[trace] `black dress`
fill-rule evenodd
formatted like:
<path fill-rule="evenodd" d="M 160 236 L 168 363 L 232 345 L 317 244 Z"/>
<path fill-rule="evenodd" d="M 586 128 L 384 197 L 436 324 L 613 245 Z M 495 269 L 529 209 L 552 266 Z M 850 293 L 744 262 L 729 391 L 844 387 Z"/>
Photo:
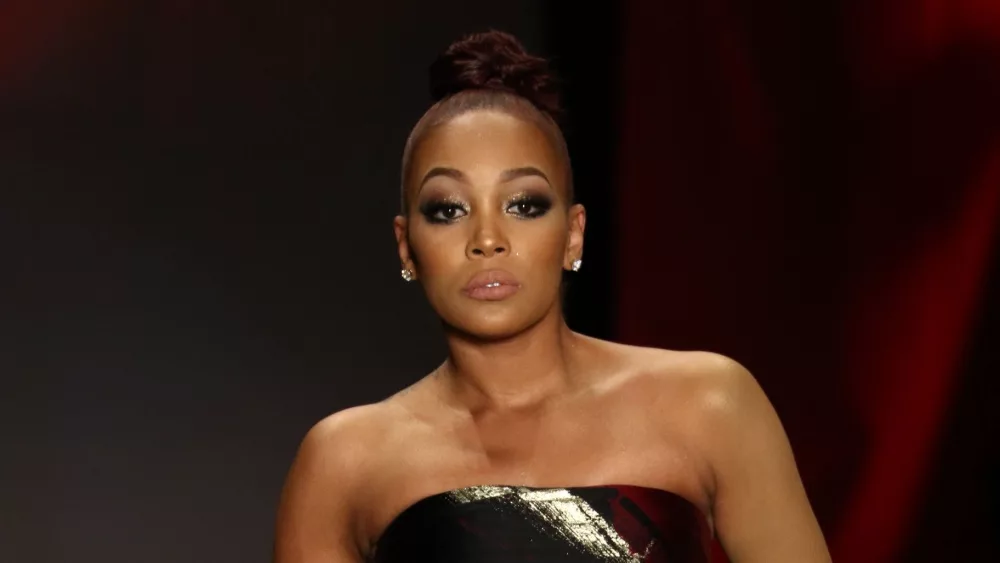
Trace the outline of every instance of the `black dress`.
<path fill-rule="evenodd" d="M 708 561 L 711 537 L 707 521 L 697 507 L 678 495 L 657 489 L 635 486 L 601 486 L 570 488 L 542 488 L 482 485 L 447 491 L 417 501 L 394 519 L 377 542 L 369 560 L 374 563 L 432 562 L 437 563 L 512 563 L 529 562 L 580 563 L 603 562 L 704 563 Z"/>

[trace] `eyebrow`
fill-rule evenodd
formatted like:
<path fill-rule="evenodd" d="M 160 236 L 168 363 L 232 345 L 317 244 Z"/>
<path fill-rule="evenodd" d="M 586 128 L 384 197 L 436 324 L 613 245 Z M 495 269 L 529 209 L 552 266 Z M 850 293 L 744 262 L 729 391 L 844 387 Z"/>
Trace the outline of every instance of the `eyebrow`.
<path fill-rule="evenodd" d="M 551 181 L 542 171 L 535 167 L 529 166 L 505 170 L 500 177 L 500 182 L 503 183 L 509 182 L 522 177 L 536 176 L 541 178 L 551 185 Z M 442 167 L 435 167 L 428 171 L 421 180 L 420 189 L 432 178 L 442 176 L 450 178 L 463 183 L 468 183 L 467 177 L 460 171 L 454 168 Z"/>
<path fill-rule="evenodd" d="M 422 188 L 430 179 L 441 176 L 448 177 L 460 182 L 467 183 L 468 181 L 465 175 L 460 171 L 454 168 L 436 167 L 428 171 L 424 176 L 420 183 L 420 188 Z"/>
<path fill-rule="evenodd" d="M 536 176 L 541 178 L 551 185 L 551 183 L 546 175 L 542 171 L 535 167 L 527 166 L 506 170 L 501 175 L 501 182 L 509 182 L 518 178 L 532 176 Z"/>

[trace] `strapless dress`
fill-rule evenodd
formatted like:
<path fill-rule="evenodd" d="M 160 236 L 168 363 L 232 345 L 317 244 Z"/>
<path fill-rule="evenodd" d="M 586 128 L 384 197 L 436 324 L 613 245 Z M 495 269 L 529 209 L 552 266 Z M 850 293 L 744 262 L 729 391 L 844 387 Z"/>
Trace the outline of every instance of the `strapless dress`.
<path fill-rule="evenodd" d="M 567 563 L 620 562 L 667 563 L 705 563 L 709 560 L 711 534 L 706 518 L 696 506 L 679 495 L 661 490 L 637 486 L 598 486 L 563 488 L 482 485 L 447 491 L 424 498 L 409 506 L 391 522 L 376 543 L 368 561 L 372 563 L 515 563 L 526 562 Z"/>

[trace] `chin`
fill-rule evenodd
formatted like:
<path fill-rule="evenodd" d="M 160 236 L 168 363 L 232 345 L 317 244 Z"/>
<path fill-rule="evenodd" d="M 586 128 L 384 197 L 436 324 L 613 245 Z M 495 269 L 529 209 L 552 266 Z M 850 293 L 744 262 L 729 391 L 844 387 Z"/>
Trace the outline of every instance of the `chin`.
<path fill-rule="evenodd" d="M 485 340 L 503 340 L 517 335 L 536 324 L 537 319 L 530 319 L 521 314 L 517 314 L 513 311 L 498 311 L 491 314 L 481 314 L 477 316 L 463 315 L 452 322 L 446 319 L 445 323 L 454 329 L 475 338 Z"/>

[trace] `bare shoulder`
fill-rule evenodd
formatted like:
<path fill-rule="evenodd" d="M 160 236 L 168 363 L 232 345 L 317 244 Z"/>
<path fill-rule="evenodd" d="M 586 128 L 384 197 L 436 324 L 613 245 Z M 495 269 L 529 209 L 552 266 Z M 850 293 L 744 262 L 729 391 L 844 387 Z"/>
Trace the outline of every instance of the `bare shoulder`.
<path fill-rule="evenodd" d="M 383 462 L 382 457 L 383 448 L 372 448 L 371 444 L 379 444 L 395 438 L 409 427 L 422 399 L 423 380 L 379 402 L 348 408 L 332 414 L 316 423 L 304 436 L 297 458 L 320 462 L 326 471 L 337 472 L 339 482 L 359 472 L 368 477 L 373 469 Z"/>
<path fill-rule="evenodd" d="M 383 465 L 378 448 L 371 448 L 372 444 L 380 443 L 391 430 L 396 408 L 391 404 L 383 402 L 341 410 L 314 424 L 302 440 L 283 487 L 276 524 L 275 559 L 279 563 L 361 560 L 363 531 L 357 528 L 358 514 L 364 507 L 366 477 Z"/>
<path fill-rule="evenodd" d="M 700 351 L 684 352 L 666 351 L 668 363 L 659 375 L 664 378 L 682 376 L 690 387 L 699 406 L 708 414 L 719 416 L 727 416 L 752 411 L 763 406 L 760 401 L 764 399 L 763 392 L 756 379 L 745 366 L 733 358 L 714 352 Z"/>
<path fill-rule="evenodd" d="M 732 416 L 751 413 L 756 410 L 769 405 L 757 380 L 746 367 L 736 360 L 725 355 L 707 351 L 682 351 L 632 346 L 614 345 L 625 360 L 626 369 L 622 370 L 622 377 L 656 396 L 666 400 L 677 400 L 710 416 Z"/>
<path fill-rule="evenodd" d="M 336 473 L 341 480 L 365 468 L 373 462 L 371 448 L 365 446 L 380 438 L 387 428 L 386 419 L 392 411 L 391 407 L 384 403 L 375 403 L 345 409 L 332 414 L 316 423 L 306 434 L 301 443 L 295 463 L 317 464 L 326 472 Z"/>
<path fill-rule="evenodd" d="M 689 413 L 696 419 L 697 424 L 692 425 L 700 442 L 707 446 L 715 444 L 721 447 L 730 446 L 728 438 L 739 439 L 738 434 L 752 427 L 749 423 L 765 423 L 772 431 L 781 430 L 776 427 L 777 418 L 769 399 L 753 374 L 739 361 L 719 353 L 703 351 L 686 352 L 666 352 L 672 358 L 657 375 L 662 379 L 681 378 L 686 392 L 684 398 L 690 407 Z"/>
<path fill-rule="evenodd" d="M 628 353 L 637 366 L 632 376 L 644 386 L 648 395 L 660 397 L 657 408 L 649 410 L 683 434 L 687 443 L 710 471 L 711 512 L 721 542 L 732 561 L 792 561 L 829 562 L 829 555 L 804 490 L 787 437 L 777 414 L 761 387 L 748 369 L 734 359 L 712 352 L 682 352 L 652 349 L 632 348 Z"/>
<path fill-rule="evenodd" d="M 753 374 L 741 362 L 722 354 L 705 351 L 681 351 L 627 346 L 621 349 L 628 367 L 622 370 L 623 388 L 630 389 L 629 400 L 641 401 L 653 422 L 669 427 L 672 435 L 685 438 L 685 443 L 711 466 L 718 452 L 723 452 L 747 439 L 749 433 L 777 435 L 783 439 L 784 432 L 772 405 Z"/>
<path fill-rule="evenodd" d="M 714 352 L 698 351 L 694 352 L 673 352 L 681 355 L 676 361 L 676 370 L 688 383 L 690 394 L 687 398 L 701 415 L 700 421 L 713 432 L 720 430 L 720 425 L 732 425 L 737 429 L 750 419 L 771 418 L 775 416 L 770 402 L 753 374 L 742 364 L 733 358 Z M 670 377 L 670 371 L 662 373 L 660 377 Z"/>

